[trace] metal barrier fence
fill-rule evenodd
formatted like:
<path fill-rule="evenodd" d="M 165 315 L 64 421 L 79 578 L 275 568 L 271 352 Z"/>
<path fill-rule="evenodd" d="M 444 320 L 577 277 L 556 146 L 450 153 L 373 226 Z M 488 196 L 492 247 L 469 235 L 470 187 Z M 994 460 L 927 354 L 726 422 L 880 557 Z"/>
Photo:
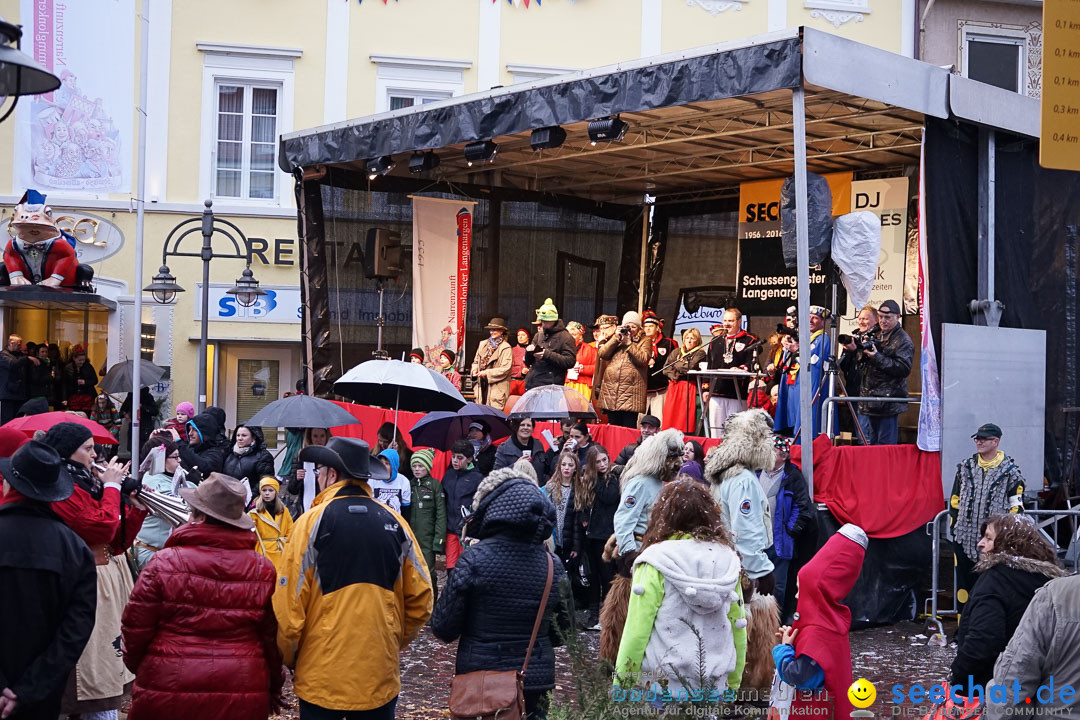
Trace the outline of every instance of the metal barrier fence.
<path fill-rule="evenodd" d="M 835 422 L 834 413 L 836 409 L 832 405 L 843 403 L 848 404 L 860 402 L 879 402 L 912 403 L 921 404 L 921 398 L 864 397 L 829 396 L 824 399 L 822 410 L 827 435 L 832 440 L 835 434 L 834 428 Z M 862 430 L 860 425 L 856 422 L 856 431 L 861 443 L 865 445 L 865 439 L 862 435 Z"/>
<path fill-rule="evenodd" d="M 1074 509 L 1055 510 L 1037 509 L 1024 509 L 1023 514 L 1032 518 L 1041 535 L 1052 545 L 1059 556 L 1063 556 L 1063 563 L 1066 570 L 1074 573 L 1078 571 L 1078 562 L 1080 558 L 1080 533 L 1077 519 L 1080 515 L 1080 510 Z M 952 571 L 953 576 L 951 598 L 952 608 L 944 609 L 939 607 L 940 581 L 940 561 L 942 533 L 938 525 L 948 525 L 944 521 L 951 512 L 947 509 L 939 512 L 931 522 L 926 524 L 926 532 L 932 536 L 932 565 L 930 597 L 924 602 L 924 615 L 928 617 L 930 624 L 936 628 L 936 633 L 929 639 L 929 644 L 942 645 L 946 643 L 941 617 L 958 615 L 960 610 L 957 598 L 957 578 L 954 564 Z M 1069 518 L 1069 530 L 1067 543 L 1062 545 L 1059 520 Z"/>

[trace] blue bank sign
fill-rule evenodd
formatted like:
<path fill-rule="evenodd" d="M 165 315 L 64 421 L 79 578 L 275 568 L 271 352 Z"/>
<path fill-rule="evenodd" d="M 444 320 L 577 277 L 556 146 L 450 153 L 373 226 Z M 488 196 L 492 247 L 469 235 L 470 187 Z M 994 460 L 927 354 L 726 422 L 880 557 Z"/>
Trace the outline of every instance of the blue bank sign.
<path fill-rule="evenodd" d="M 247 308 L 236 302 L 235 297 L 226 292 L 234 286 L 227 284 L 211 283 L 209 298 L 209 321 L 238 322 L 261 322 L 292 324 L 299 324 L 301 320 L 301 305 L 300 288 L 296 286 L 262 286 L 266 294 L 260 297 L 254 306 Z M 202 287 L 201 283 L 196 286 L 194 316 L 195 321 L 201 320 L 201 299 Z"/>

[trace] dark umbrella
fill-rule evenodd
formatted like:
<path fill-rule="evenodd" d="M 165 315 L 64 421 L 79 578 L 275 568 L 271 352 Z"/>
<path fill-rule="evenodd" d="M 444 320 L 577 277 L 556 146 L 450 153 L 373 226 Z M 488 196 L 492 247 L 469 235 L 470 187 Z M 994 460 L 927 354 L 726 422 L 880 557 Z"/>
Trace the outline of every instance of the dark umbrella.
<path fill-rule="evenodd" d="M 394 360 L 377 359 L 364 362 L 347 371 L 334 385 L 334 391 L 338 394 L 364 404 L 417 412 L 438 411 L 456 411 L 465 405 L 466 401 L 459 392 L 445 377 L 419 364 Z"/>
<path fill-rule="evenodd" d="M 579 391 L 560 385 L 544 385 L 528 391 L 517 400 L 509 417 L 512 419 L 529 418 L 536 420 L 556 420 L 568 418 L 581 419 L 596 419 L 596 413 L 589 401 Z"/>
<path fill-rule="evenodd" d="M 133 360 L 126 360 L 113 365 L 98 384 L 99 388 L 104 392 L 111 393 L 131 392 L 133 388 Z M 166 375 L 166 370 L 144 359 L 139 359 L 141 387 L 148 387 L 160 381 Z"/>
<path fill-rule="evenodd" d="M 510 436 L 511 431 L 506 414 L 492 407 L 469 402 L 460 410 L 456 412 L 441 411 L 429 413 L 414 425 L 410 433 L 414 447 L 429 447 L 441 450 L 449 450 L 456 440 L 467 437 L 471 423 L 480 422 L 486 426 L 493 441 Z"/>
<path fill-rule="evenodd" d="M 325 428 L 358 423 L 357 419 L 342 407 L 330 401 L 306 395 L 294 395 L 289 397 L 273 401 L 260 410 L 244 424 L 249 426 L 260 427 Z"/>

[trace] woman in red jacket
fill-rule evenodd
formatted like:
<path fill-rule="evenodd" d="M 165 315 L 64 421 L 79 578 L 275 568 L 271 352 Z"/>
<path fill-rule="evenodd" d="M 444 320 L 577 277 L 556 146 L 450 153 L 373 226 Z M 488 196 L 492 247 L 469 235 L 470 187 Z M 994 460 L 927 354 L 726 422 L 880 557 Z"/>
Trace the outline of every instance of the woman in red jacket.
<path fill-rule="evenodd" d="M 74 491 L 68 499 L 51 505 L 51 509 L 89 546 L 97 565 L 97 603 L 93 633 L 69 681 L 61 706 L 62 714 L 115 713 L 120 707 L 125 688 L 134 678 L 125 668 L 117 650 L 121 615 L 132 587 L 132 576 L 124 555 L 141 529 L 146 513 L 132 498 L 121 498 L 121 488 L 130 464 L 121 464 L 114 459 L 102 470 L 95 466 L 96 455 L 91 431 L 79 423 L 63 422 L 55 425 L 44 435 L 43 442 L 55 449 L 64 461 L 63 471 L 71 475 L 74 481 Z"/>
<path fill-rule="evenodd" d="M 568 370 L 565 385 L 579 392 L 591 401 L 592 388 L 597 358 L 597 348 L 593 345 L 584 341 L 585 328 L 580 322 L 572 321 L 566 325 L 567 330 L 573 338 L 576 344 L 576 365 Z"/>
<path fill-rule="evenodd" d="M 140 575 L 123 616 L 124 663 L 136 674 L 128 720 L 187 717 L 199 720 L 263 720 L 278 709 L 283 679 L 281 657 L 276 642 L 277 624 L 271 603 L 277 577 L 272 562 L 256 553 L 252 519 L 245 511 L 246 489 L 241 481 L 214 472 L 195 489 L 181 489 L 180 493 L 192 509 L 190 523 L 176 529 Z"/>

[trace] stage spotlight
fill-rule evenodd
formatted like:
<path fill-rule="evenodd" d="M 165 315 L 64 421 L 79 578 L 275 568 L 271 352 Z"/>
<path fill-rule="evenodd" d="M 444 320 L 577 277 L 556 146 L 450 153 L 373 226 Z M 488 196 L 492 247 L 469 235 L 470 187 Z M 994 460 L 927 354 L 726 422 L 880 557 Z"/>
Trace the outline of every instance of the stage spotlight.
<path fill-rule="evenodd" d="M 592 145 L 594 146 L 599 142 L 614 142 L 621 141 L 625 134 L 629 126 L 617 116 L 605 118 L 588 122 L 588 134 Z"/>
<path fill-rule="evenodd" d="M 391 156 L 384 156 L 368 160 L 365 166 L 368 174 L 369 180 L 374 180 L 381 175 L 387 175 L 395 166 Z"/>
<path fill-rule="evenodd" d="M 566 131 L 562 128 L 558 126 L 553 126 L 534 129 L 531 134 L 530 143 L 531 147 L 535 150 L 549 149 L 556 148 L 562 145 L 566 138 Z"/>
<path fill-rule="evenodd" d="M 464 147 L 464 155 L 470 168 L 474 163 L 483 162 L 493 162 L 496 156 L 498 148 L 497 144 L 490 140 L 471 142 Z"/>
<path fill-rule="evenodd" d="M 417 174 L 434 169 L 440 164 L 440 157 L 433 152 L 416 152 L 410 158 L 408 166 L 410 173 Z"/>

